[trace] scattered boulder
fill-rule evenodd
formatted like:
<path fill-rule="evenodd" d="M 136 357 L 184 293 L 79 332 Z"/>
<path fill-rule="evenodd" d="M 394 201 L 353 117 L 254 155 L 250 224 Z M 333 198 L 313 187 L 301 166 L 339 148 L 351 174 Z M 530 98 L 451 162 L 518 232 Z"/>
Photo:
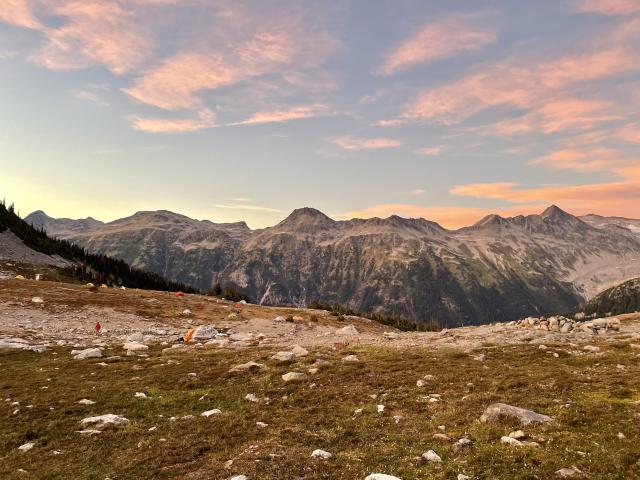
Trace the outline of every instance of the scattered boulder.
<path fill-rule="evenodd" d="M 100 358 L 103 356 L 100 348 L 90 348 L 78 351 L 75 350 L 71 352 L 74 359 L 79 360 L 93 358 Z"/>
<path fill-rule="evenodd" d="M 365 479 L 366 480 L 402 480 L 398 477 L 396 477 L 391 475 L 378 473 L 368 475 Z"/>
<path fill-rule="evenodd" d="M 292 348 L 291 352 L 298 358 L 299 357 L 305 357 L 309 355 L 309 351 L 306 349 L 298 345 L 296 345 Z"/>
<path fill-rule="evenodd" d="M 345 356 L 342 360 L 343 362 L 352 363 L 356 363 L 360 361 L 356 355 L 347 355 L 349 356 Z"/>
<path fill-rule="evenodd" d="M 255 394 L 251 393 L 250 393 L 245 396 L 245 398 L 246 400 L 251 402 L 258 403 L 259 401 L 259 399 Z"/>
<path fill-rule="evenodd" d="M 501 403 L 496 403 L 489 406 L 479 419 L 484 423 L 500 423 L 505 421 L 514 420 L 524 426 L 527 426 L 533 424 L 554 422 L 553 418 L 549 416 L 537 413 L 533 411 Z"/>
<path fill-rule="evenodd" d="M 128 342 L 123 344 L 123 348 L 129 352 L 139 352 L 146 351 L 150 348 L 148 346 L 142 343 L 136 342 Z"/>
<path fill-rule="evenodd" d="M 308 376 L 304 373 L 298 372 L 290 372 L 283 375 L 282 376 L 282 380 L 288 383 L 291 382 L 298 382 L 307 380 Z"/>
<path fill-rule="evenodd" d="M 569 468 L 564 468 L 560 469 L 555 472 L 555 475 L 560 478 L 571 478 L 581 476 L 582 472 L 575 467 L 567 467 Z"/>
<path fill-rule="evenodd" d="M 295 360 L 296 356 L 293 352 L 281 351 L 273 355 L 271 358 L 273 360 L 284 363 L 291 362 Z"/>
<path fill-rule="evenodd" d="M 521 447 L 524 445 L 520 441 L 514 438 L 507 436 L 502 436 L 500 441 L 502 442 L 500 443 L 506 444 L 512 446 Z"/>
<path fill-rule="evenodd" d="M 209 410 L 202 413 L 201 416 L 209 418 L 207 417 L 209 417 L 213 415 L 218 415 L 222 413 L 223 412 L 219 409 L 211 409 L 213 410 Z"/>
<path fill-rule="evenodd" d="M 135 398 L 146 399 L 148 398 L 147 394 L 143 392 L 136 392 L 134 395 Z"/>
<path fill-rule="evenodd" d="M 44 303 L 44 301 L 41 297 L 37 297 L 36 295 L 36 297 L 32 297 L 31 301 L 36 304 L 40 304 Z"/>
<path fill-rule="evenodd" d="M 125 417 L 113 414 L 106 414 L 104 415 L 89 417 L 85 418 L 80 422 L 83 427 L 92 427 L 97 430 L 102 430 L 108 427 L 119 427 L 126 426 L 130 421 Z"/>
<path fill-rule="evenodd" d="M 250 361 L 249 362 L 235 366 L 229 370 L 229 373 L 246 372 L 252 373 L 256 373 L 264 369 L 265 365 Z"/>
<path fill-rule="evenodd" d="M 427 452 L 423 453 L 422 458 L 426 460 L 427 461 L 435 463 L 441 463 L 442 461 L 441 457 L 436 453 L 432 450 L 428 450 Z"/>
<path fill-rule="evenodd" d="M 355 336 L 359 335 L 359 332 L 354 325 L 350 324 L 350 325 L 337 329 L 336 332 L 337 335 L 350 336 Z"/>
<path fill-rule="evenodd" d="M 30 450 L 35 446 L 35 442 L 28 442 L 18 447 L 18 451 L 19 450 L 24 453 Z"/>
<path fill-rule="evenodd" d="M 83 405 L 92 405 L 96 403 L 97 402 L 87 399 L 82 399 L 77 402 L 77 403 Z"/>
<path fill-rule="evenodd" d="M 196 328 L 194 332 L 192 337 L 192 341 L 197 342 L 207 341 L 212 339 L 216 337 L 219 333 L 217 329 L 212 325 L 203 325 Z"/>
<path fill-rule="evenodd" d="M 323 460 L 327 460 L 331 458 L 332 458 L 332 454 L 326 451 L 319 449 L 317 449 L 312 452 L 311 457 Z"/>

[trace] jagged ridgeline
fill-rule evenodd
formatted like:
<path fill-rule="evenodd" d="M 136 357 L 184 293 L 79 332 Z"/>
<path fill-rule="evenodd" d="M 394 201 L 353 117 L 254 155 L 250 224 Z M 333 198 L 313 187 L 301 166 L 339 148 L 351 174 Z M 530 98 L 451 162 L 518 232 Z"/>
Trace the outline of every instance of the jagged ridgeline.
<path fill-rule="evenodd" d="M 589 301 L 584 311 L 588 315 L 594 314 L 598 316 L 603 316 L 609 314 L 616 315 L 640 311 L 640 278 L 635 278 L 614 287 L 605 290 Z"/>
<path fill-rule="evenodd" d="M 87 253 L 83 248 L 67 241 L 49 237 L 44 230 L 35 228 L 21 218 L 15 213 L 13 204 L 7 207 L 4 201 L 0 205 L 0 233 L 9 230 L 28 247 L 45 255 L 58 256 L 70 262 L 72 266 L 66 267 L 64 272 L 82 281 L 86 281 L 113 286 L 124 286 L 135 288 L 196 293 L 195 289 L 179 282 L 169 281 L 157 274 L 131 267 L 125 261 L 114 259 L 105 255 Z"/>

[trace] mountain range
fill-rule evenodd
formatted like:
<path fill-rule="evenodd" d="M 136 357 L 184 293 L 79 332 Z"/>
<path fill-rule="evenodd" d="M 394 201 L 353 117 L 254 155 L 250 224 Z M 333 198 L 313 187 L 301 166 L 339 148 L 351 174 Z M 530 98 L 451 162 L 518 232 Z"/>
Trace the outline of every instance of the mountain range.
<path fill-rule="evenodd" d="M 357 311 L 399 315 L 419 321 L 436 321 L 448 327 L 511 320 L 524 316 L 576 311 L 601 290 L 640 275 L 640 220 L 592 215 L 576 217 L 552 205 L 539 215 L 504 217 L 491 215 L 468 227 L 450 231 L 429 220 L 392 217 L 335 221 L 312 207 L 297 209 L 275 226 L 252 231 L 245 222 L 219 223 L 194 219 L 164 210 L 139 212 L 129 217 L 106 223 L 90 218 L 79 220 L 51 218 L 42 211 L 33 212 L 25 220 L 52 235 L 76 243 L 89 251 L 122 259 L 131 265 L 204 290 L 218 283 L 244 291 L 256 302 L 267 305 L 286 304 L 303 306 L 315 300 L 340 303 Z"/>

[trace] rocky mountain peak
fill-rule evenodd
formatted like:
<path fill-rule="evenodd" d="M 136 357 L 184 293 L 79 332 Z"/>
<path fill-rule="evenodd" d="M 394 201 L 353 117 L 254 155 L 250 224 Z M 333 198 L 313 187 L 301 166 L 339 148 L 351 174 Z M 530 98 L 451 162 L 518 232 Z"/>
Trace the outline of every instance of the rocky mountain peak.
<path fill-rule="evenodd" d="M 562 220 L 566 220 L 576 218 L 578 218 L 566 212 L 557 206 L 556 205 L 552 205 L 545 209 L 540 216 L 544 219 Z"/>
<path fill-rule="evenodd" d="M 334 226 L 337 222 L 318 210 L 310 207 L 305 207 L 303 208 L 295 209 L 290 215 L 276 226 L 279 227 L 298 229 L 321 228 L 328 228 Z"/>

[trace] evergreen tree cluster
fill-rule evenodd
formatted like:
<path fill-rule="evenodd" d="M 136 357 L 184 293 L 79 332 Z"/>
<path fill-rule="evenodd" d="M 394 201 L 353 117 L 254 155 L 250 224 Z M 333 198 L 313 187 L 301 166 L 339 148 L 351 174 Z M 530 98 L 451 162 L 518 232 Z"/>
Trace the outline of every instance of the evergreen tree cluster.
<path fill-rule="evenodd" d="M 589 301 L 585 308 L 585 315 L 605 316 L 609 314 L 616 315 L 640 311 L 640 278 L 636 278 L 606 290 Z"/>
<path fill-rule="evenodd" d="M 113 286 L 125 286 L 131 288 L 149 289 L 165 291 L 182 291 L 186 293 L 199 293 L 195 289 L 180 283 L 167 280 L 159 275 L 141 270 L 130 266 L 124 261 L 111 258 L 105 255 L 90 254 L 82 248 L 67 241 L 49 237 L 44 230 L 37 229 L 23 220 L 17 215 L 13 204 L 7 207 L 3 200 L 0 204 L 0 233 L 8 229 L 21 239 L 24 244 L 34 250 L 49 255 L 57 255 L 73 263 L 67 273 L 82 281 Z"/>
<path fill-rule="evenodd" d="M 367 318 L 382 324 L 394 327 L 403 331 L 439 331 L 443 328 L 437 321 L 433 320 L 426 322 L 418 322 L 396 315 L 388 315 L 376 312 L 370 313 L 357 312 L 348 307 L 335 303 L 318 300 L 309 303 L 308 308 L 328 311 L 337 316 L 357 316 Z"/>

